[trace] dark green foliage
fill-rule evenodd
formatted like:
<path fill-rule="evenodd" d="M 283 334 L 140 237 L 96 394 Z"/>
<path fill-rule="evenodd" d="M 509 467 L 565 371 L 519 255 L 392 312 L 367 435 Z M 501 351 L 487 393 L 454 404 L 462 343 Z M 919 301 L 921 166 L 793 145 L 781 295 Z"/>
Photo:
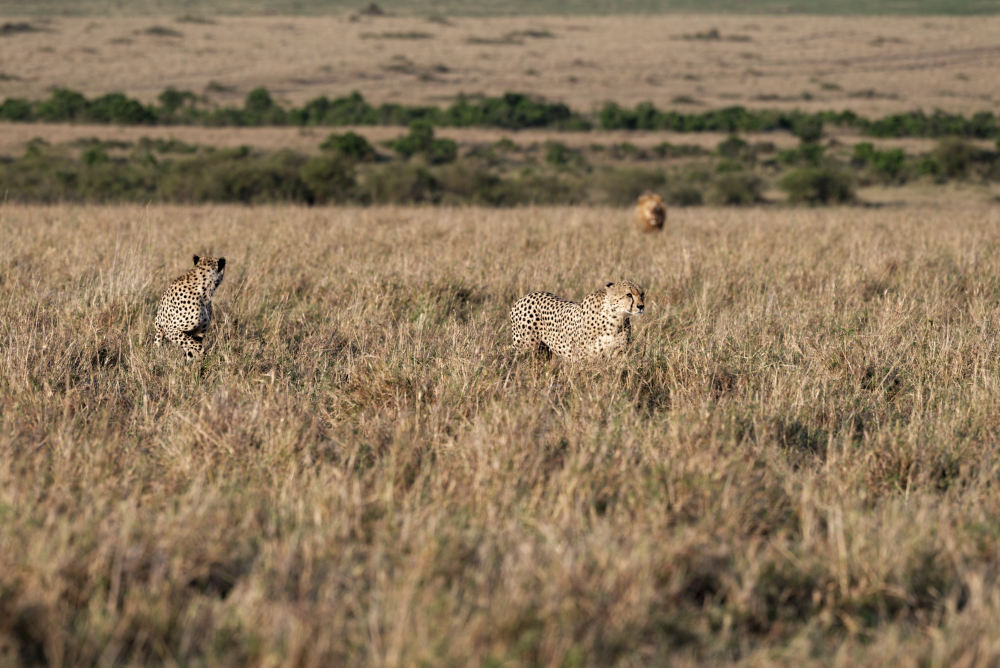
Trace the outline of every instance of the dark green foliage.
<path fill-rule="evenodd" d="M 174 113 L 181 108 L 194 102 L 198 98 L 190 91 L 186 91 L 178 90 L 172 87 L 167 87 L 157 98 L 164 114 L 169 115 Z"/>
<path fill-rule="evenodd" d="M 925 156 L 918 161 L 917 166 L 918 173 L 923 176 L 928 176 L 937 177 L 943 172 L 940 164 L 933 156 Z"/>
<path fill-rule="evenodd" d="M 802 143 L 796 148 L 781 150 L 776 157 L 779 163 L 787 165 L 805 165 L 818 166 L 822 161 L 824 156 L 825 150 L 822 145 L 814 143 Z"/>
<path fill-rule="evenodd" d="M 62 88 L 54 91 L 49 99 L 38 104 L 35 109 L 34 115 L 37 119 L 47 121 L 64 121 L 85 120 L 85 113 L 89 105 L 88 100 L 80 93 L 67 89 Z"/>
<path fill-rule="evenodd" d="M 450 164 L 439 169 L 435 174 L 437 183 L 442 193 L 440 203 L 445 205 L 462 204 L 485 205 L 513 205 L 520 202 L 510 197 L 511 193 L 502 188 L 503 179 L 495 173 L 476 165 L 464 161 Z"/>
<path fill-rule="evenodd" d="M 801 140 L 803 144 L 812 144 L 818 142 L 823 133 L 823 121 L 822 117 L 814 115 L 810 116 L 803 115 L 796 118 L 792 124 L 792 132 Z"/>
<path fill-rule="evenodd" d="M 89 103 L 86 108 L 85 116 L 86 120 L 101 123 L 111 123 L 125 125 L 135 125 L 155 123 L 156 119 L 155 113 L 137 101 L 129 98 L 120 93 L 111 93 L 98 98 Z"/>
<path fill-rule="evenodd" d="M 250 203 L 309 201 L 310 195 L 300 175 L 305 159 L 289 151 L 281 151 L 272 155 L 255 156 L 245 148 L 217 151 L 181 162 L 168 163 L 165 168 L 159 194 L 165 201 L 193 202 L 207 202 L 212 201 Z"/>
<path fill-rule="evenodd" d="M 781 187 L 788 193 L 789 202 L 796 203 L 805 203 L 813 205 L 822 204 L 848 203 L 854 201 L 855 197 L 853 180 L 850 174 L 833 166 L 809 167 L 795 170 L 785 175 L 780 182 Z"/>
<path fill-rule="evenodd" d="M 825 124 L 853 128 L 876 137 L 900 137 L 904 136 L 990 138 L 1000 136 L 1000 122 L 992 112 L 978 112 L 970 118 L 938 111 L 930 115 L 917 111 L 870 120 L 850 111 L 807 113 L 799 111 L 749 110 L 739 105 L 695 114 L 660 110 L 648 101 L 629 108 L 608 101 L 594 116 L 577 112 L 562 103 L 551 103 L 512 91 L 499 96 L 461 96 L 448 107 L 410 106 L 388 102 L 374 107 L 357 91 L 340 98 L 317 97 L 299 108 L 286 108 L 276 103 L 266 88 L 256 88 L 247 95 L 243 107 L 198 108 L 198 97 L 190 92 L 169 88 L 158 96 L 158 105 L 147 106 L 116 93 L 93 101 L 74 91 L 59 88 L 46 100 L 36 102 L 9 99 L 0 105 L 0 120 L 86 121 L 120 123 L 186 123 L 210 125 L 404 125 L 423 119 L 435 126 L 522 128 L 544 128 L 585 131 L 597 124 L 601 129 L 667 130 L 679 132 L 742 132 L 785 131 L 794 133 L 807 143 L 819 141 Z"/>
<path fill-rule="evenodd" d="M 748 205 L 763 202 L 763 182 L 757 175 L 749 171 L 729 171 L 717 175 L 710 187 L 709 196 L 711 203 L 725 205 Z"/>
<path fill-rule="evenodd" d="M 701 190 L 696 186 L 692 184 L 683 184 L 675 186 L 671 186 L 667 194 L 666 200 L 668 204 L 676 206 L 694 206 L 701 205 L 704 199 Z"/>
<path fill-rule="evenodd" d="M 876 150 L 871 142 L 863 142 L 855 145 L 852 153 L 851 164 L 855 167 L 862 168 L 866 167 L 881 180 L 887 182 L 901 182 L 906 180 L 907 159 L 904 150 L 898 149 Z"/>
<path fill-rule="evenodd" d="M 800 159 L 802 163 L 814 166 L 818 166 L 823 159 L 825 148 L 819 144 L 808 142 L 803 142 L 798 149 Z"/>
<path fill-rule="evenodd" d="M 438 123 L 442 125 L 465 126 L 487 126 L 514 129 L 537 127 L 549 127 L 562 129 L 585 130 L 590 129 L 590 123 L 583 117 L 573 112 L 564 104 L 538 101 L 519 93 L 506 93 L 500 97 L 483 97 L 476 103 L 463 96 L 443 112 Z"/>
<path fill-rule="evenodd" d="M 977 156 L 978 152 L 975 148 L 966 142 L 959 139 L 946 139 L 939 143 L 932 155 L 941 168 L 941 173 L 948 178 L 963 178 L 967 176 L 973 162 Z"/>
<path fill-rule="evenodd" d="M 546 143 L 545 161 L 550 164 L 558 166 L 566 165 L 570 161 L 571 151 L 566 145 L 560 142 L 550 141 Z"/>
<path fill-rule="evenodd" d="M 626 160 L 645 160 L 648 156 L 646 151 L 629 142 L 622 142 L 610 146 L 609 155 L 615 159 Z M 603 150 L 603 145 L 600 150 Z"/>
<path fill-rule="evenodd" d="M 699 146 L 690 144 L 674 145 L 668 142 L 664 142 L 653 147 L 653 154 L 659 158 L 669 158 L 678 157 L 697 156 L 707 154 L 706 150 Z"/>
<path fill-rule="evenodd" d="M 597 173 L 593 180 L 594 185 L 604 194 L 602 201 L 615 206 L 625 206 L 634 204 L 638 196 L 646 191 L 661 191 L 666 184 L 666 176 L 663 170 L 653 170 L 640 167 L 617 167 L 603 170 Z"/>
<path fill-rule="evenodd" d="M 100 146 L 92 146 L 84 151 L 81 157 L 83 163 L 88 166 L 93 166 L 108 161 L 108 156 L 105 150 Z"/>
<path fill-rule="evenodd" d="M 736 135 L 732 135 L 717 145 L 716 152 L 718 155 L 729 158 L 745 158 L 748 154 L 748 143 Z"/>
<path fill-rule="evenodd" d="M 138 149 L 149 152 L 187 154 L 197 152 L 200 147 L 173 138 L 169 139 L 153 138 L 144 137 L 139 139 L 136 145 Z"/>
<path fill-rule="evenodd" d="M 2 103 L 0 103 L 0 120 L 19 122 L 31 120 L 32 112 L 32 108 L 31 103 L 26 100 L 18 98 L 8 98 Z"/>
<path fill-rule="evenodd" d="M 343 134 L 331 133 L 320 146 L 321 149 L 334 152 L 342 157 L 360 162 L 373 161 L 376 157 L 375 150 L 365 137 L 353 132 L 348 132 Z"/>
<path fill-rule="evenodd" d="M 362 196 L 364 200 L 373 203 L 434 203 L 440 194 L 437 182 L 425 166 L 392 163 L 373 169 L 366 174 L 362 187 Z"/>
<path fill-rule="evenodd" d="M 854 166 L 864 166 L 874 162 L 875 150 L 874 145 L 870 142 L 861 142 L 854 145 L 851 161 Z"/>
<path fill-rule="evenodd" d="M 454 161 L 457 156 L 457 145 L 453 140 L 445 139 L 435 139 L 433 127 L 429 121 L 419 120 L 410 124 L 409 135 L 392 142 L 392 148 L 406 159 L 416 155 L 423 155 L 429 164 L 443 164 Z"/>
<path fill-rule="evenodd" d="M 990 138 L 1000 132 L 1000 121 L 990 112 L 978 112 L 968 119 L 958 114 L 951 114 L 938 110 L 929 116 L 920 110 L 901 114 L 894 114 L 875 121 L 863 121 L 862 125 L 868 134 L 877 137 L 896 137 L 913 136 L 934 137 L 957 136 L 973 138 Z"/>
<path fill-rule="evenodd" d="M 841 164 L 844 154 L 835 145 L 826 156 L 822 146 L 807 143 L 756 166 L 753 150 L 737 137 L 725 140 L 715 152 L 732 157 L 702 155 L 673 164 L 670 172 L 639 166 L 645 152 L 629 144 L 576 149 L 556 141 L 521 148 L 509 140 L 471 147 L 460 161 L 456 142 L 436 138 L 432 124 L 418 119 L 405 137 L 389 142 L 400 157 L 379 156 L 364 137 L 353 132 L 329 135 L 322 145 L 324 152 L 316 158 L 290 151 L 260 152 L 249 148 L 223 149 L 192 145 L 173 139 L 144 138 L 131 142 L 88 137 L 55 147 L 38 138 L 27 143 L 23 157 L 4 159 L 0 173 L 0 192 L 8 200 L 30 202 L 71 201 L 97 202 L 124 201 L 204 202 L 395 203 L 469 203 L 503 206 L 523 204 L 598 204 L 629 207 L 643 190 L 659 191 L 674 205 L 714 204 L 745 205 L 762 202 L 765 185 L 775 185 L 782 160 L 798 167 L 779 181 L 790 202 L 816 204 L 853 202 L 856 177 L 864 185 L 876 180 L 901 183 L 918 173 L 938 179 L 973 177 L 1000 181 L 1000 161 L 995 151 L 980 149 L 959 140 L 942 142 L 932 154 L 908 158 L 900 149 L 879 149 L 869 142 L 855 145 L 848 164 Z M 585 161 L 586 151 L 596 154 L 600 148 L 603 156 L 613 152 L 632 164 L 598 161 L 592 166 Z M 261 94 L 247 106 L 262 114 L 272 107 Z M 696 147 L 661 147 L 685 156 Z"/>
<path fill-rule="evenodd" d="M 306 190 L 306 201 L 311 204 L 315 203 L 319 204 L 338 201 L 347 201 L 353 196 L 356 183 L 353 165 L 349 161 L 337 156 L 320 156 L 311 159 L 302 166 L 299 173 Z"/>
<path fill-rule="evenodd" d="M 286 111 L 275 103 L 266 88 L 259 87 L 249 92 L 245 99 L 241 125 L 283 125 L 286 117 Z"/>
<path fill-rule="evenodd" d="M 431 143 L 426 153 L 429 164 L 444 164 L 452 162 L 457 158 L 458 150 L 457 144 L 454 140 L 448 139 L 434 139 Z"/>

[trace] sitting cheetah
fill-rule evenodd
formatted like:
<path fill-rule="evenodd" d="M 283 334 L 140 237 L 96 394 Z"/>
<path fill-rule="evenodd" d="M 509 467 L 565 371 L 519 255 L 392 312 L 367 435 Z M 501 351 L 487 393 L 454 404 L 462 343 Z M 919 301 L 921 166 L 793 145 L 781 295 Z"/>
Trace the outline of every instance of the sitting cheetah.
<path fill-rule="evenodd" d="M 588 358 L 622 349 L 629 343 L 631 330 L 629 316 L 642 315 L 644 308 L 644 289 L 630 281 L 608 282 L 605 287 L 587 296 L 579 303 L 568 301 L 546 292 L 533 292 L 519 299 L 511 308 L 510 319 L 515 348 L 550 350 L 571 360 Z"/>
<path fill-rule="evenodd" d="M 188 360 L 203 355 L 203 337 L 212 317 L 212 297 L 223 278 L 226 259 L 194 255 L 194 267 L 186 273 L 172 281 L 160 300 L 155 320 L 156 333 L 155 343 L 158 347 L 164 338 L 181 346 Z"/>
<path fill-rule="evenodd" d="M 667 213 L 665 201 L 658 195 L 652 192 L 646 191 L 638 198 L 635 215 L 636 215 L 636 223 L 640 230 L 649 232 L 661 230 L 665 222 Z"/>

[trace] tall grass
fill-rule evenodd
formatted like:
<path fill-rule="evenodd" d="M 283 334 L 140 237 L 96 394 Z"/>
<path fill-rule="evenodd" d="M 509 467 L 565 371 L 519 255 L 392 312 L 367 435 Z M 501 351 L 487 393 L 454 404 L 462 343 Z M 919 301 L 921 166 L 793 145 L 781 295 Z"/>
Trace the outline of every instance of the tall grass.
<path fill-rule="evenodd" d="M 420 208 L 28 207 L 0 207 L 0 627 L 0 662 L 361 665 L 521 664 L 572 665 L 751 662 L 879 664 L 901 655 L 926 663 L 998 661 L 999 438 L 997 324 L 1000 319 L 999 213 L 993 209 L 681 210 L 653 237 L 632 232 L 628 210 L 570 208 L 497 210 Z M 509 355 L 506 308 L 525 291 L 544 288 L 574 299 L 620 276 L 643 284 L 651 313 L 634 323 L 635 343 L 624 360 L 589 367 Z M 152 315 L 160 292 L 197 251 L 228 257 L 203 363 L 185 364 L 179 350 L 150 348 Z"/>

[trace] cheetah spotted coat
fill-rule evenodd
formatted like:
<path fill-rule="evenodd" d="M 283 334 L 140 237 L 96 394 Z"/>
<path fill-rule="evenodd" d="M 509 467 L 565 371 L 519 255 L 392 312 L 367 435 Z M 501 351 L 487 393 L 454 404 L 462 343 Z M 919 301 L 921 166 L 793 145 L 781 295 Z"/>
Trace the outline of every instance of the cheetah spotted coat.
<path fill-rule="evenodd" d="M 212 298 L 224 275 L 226 259 L 193 255 L 194 267 L 186 273 L 172 281 L 160 300 L 155 320 L 156 335 L 155 344 L 159 346 L 164 338 L 181 346 L 188 360 L 203 355 L 203 338 L 212 318 Z"/>
<path fill-rule="evenodd" d="M 644 289 L 630 281 L 613 282 L 586 297 L 579 303 L 566 300 L 546 292 L 533 292 L 523 297 L 514 304 L 509 315 L 515 349 L 549 350 L 571 360 L 589 358 L 623 349 L 629 343 L 631 330 L 629 317 L 642 314 L 644 309 Z"/>

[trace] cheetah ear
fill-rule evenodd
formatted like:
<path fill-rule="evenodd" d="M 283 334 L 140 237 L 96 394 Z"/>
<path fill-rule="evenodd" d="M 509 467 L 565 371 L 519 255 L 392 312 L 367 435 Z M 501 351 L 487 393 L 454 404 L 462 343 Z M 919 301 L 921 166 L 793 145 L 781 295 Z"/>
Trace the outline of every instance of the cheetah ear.
<path fill-rule="evenodd" d="M 218 259 L 217 265 L 218 271 L 222 272 L 225 268 L 226 260 L 224 257 Z"/>
<path fill-rule="evenodd" d="M 612 282 L 608 282 L 605 287 L 608 288 L 612 287 L 615 284 Z"/>
<path fill-rule="evenodd" d="M 200 259 L 201 258 L 197 255 L 193 255 L 194 265 L 197 265 Z"/>

